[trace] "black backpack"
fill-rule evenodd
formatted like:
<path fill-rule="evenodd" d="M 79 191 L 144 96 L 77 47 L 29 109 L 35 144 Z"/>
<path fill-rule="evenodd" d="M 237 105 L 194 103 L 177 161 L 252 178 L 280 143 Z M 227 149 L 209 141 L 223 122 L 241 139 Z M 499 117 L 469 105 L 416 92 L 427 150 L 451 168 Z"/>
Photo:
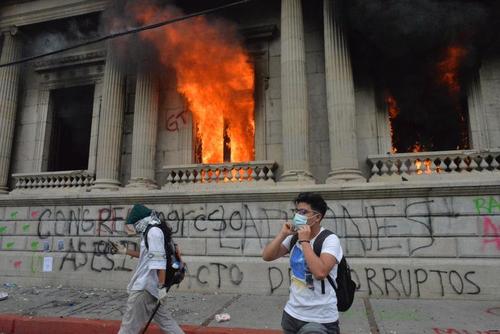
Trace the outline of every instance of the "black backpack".
<path fill-rule="evenodd" d="M 187 269 L 185 264 L 182 260 L 176 248 L 176 244 L 173 242 L 172 235 L 172 231 L 165 221 L 161 220 L 161 223 L 158 225 L 148 225 L 146 229 L 143 234 L 144 235 L 145 247 L 149 250 L 148 240 L 147 235 L 149 231 L 152 227 L 157 227 L 161 229 L 163 233 L 164 237 L 164 244 L 167 262 L 166 271 L 166 277 L 165 286 L 169 288 L 170 287 L 175 284 L 179 284 L 184 279 L 185 275 Z M 175 268 L 171 265 L 175 263 L 179 264 Z"/>
<path fill-rule="evenodd" d="M 338 264 L 336 282 L 334 282 L 330 275 L 326 276 L 329 282 L 336 292 L 337 300 L 337 305 L 338 311 L 343 312 L 347 311 L 352 305 L 356 288 L 356 284 L 351 277 L 350 268 L 344 255 L 342 259 Z M 325 229 L 316 237 L 313 248 L 314 252 L 318 257 L 320 256 L 324 240 L 330 235 L 334 233 Z M 298 239 L 298 235 L 293 235 L 290 246 L 290 252 Z M 325 294 L 325 285 L 324 280 L 321 280 L 322 294 Z"/>

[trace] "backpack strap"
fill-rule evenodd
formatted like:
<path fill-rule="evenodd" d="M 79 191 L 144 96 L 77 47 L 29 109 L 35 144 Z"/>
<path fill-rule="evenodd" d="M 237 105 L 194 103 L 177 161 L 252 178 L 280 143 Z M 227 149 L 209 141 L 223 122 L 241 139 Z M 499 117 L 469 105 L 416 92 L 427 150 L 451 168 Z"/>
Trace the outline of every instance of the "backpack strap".
<path fill-rule="evenodd" d="M 291 252 L 292 249 L 297 242 L 298 240 L 298 234 L 294 234 L 292 237 L 290 244 L 289 252 Z"/>
<path fill-rule="evenodd" d="M 329 230 L 326 229 L 319 233 L 315 240 L 313 249 L 316 255 L 319 257 L 321 253 L 322 246 L 324 241 L 329 235 L 330 235 L 334 233 Z M 291 250 L 298 240 L 298 234 L 294 234 L 292 237 L 290 244 L 290 252 Z"/>
<path fill-rule="evenodd" d="M 320 257 L 321 252 L 323 244 L 325 240 L 325 239 L 330 235 L 334 233 L 329 230 L 325 229 L 319 233 L 314 242 L 313 250 L 316 255 L 316 256 Z M 321 280 L 321 293 L 325 295 L 325 285 L 324 280 Z M 331 278 L 329 274 L 328 273 L 327 279 L 328 278 L 330 282 Z"/>
<path fill-rule="evenodd" d="M 149 230 L 154 227 L 155 227 L 159 228 L 162 232 L 164 237 L 164 246 L 166 254 L 168 254 L 175 253 L 175 249 L 176 248 L 172 249 L 174 247 L 171 242 L 171 234 L 166 224 L 162 222 L 162 223 L 155 225 L 148 225 L 146 229 L 143 233 L 145 244 L 146 249 L 149 250 L 148 238 L 147 238 Z"/>
<path fill-rule="evenodd" d="M 145 240 L 145 246 L 148 251 L 149 251 L 149 247 L 148 240 L 147 236 L 150 229 L 154 226 L 156 225 L 149 225 L 145 228 L 147 229 L 143 232 L 144 242 Z"/>
<path fill-rule="evenodd" d="M 325 229 L 319 233 L 314 242 L 314 244 L 313 249 L 315 254 L 319 257 L 321 253 L 322 247 L 325 240 L 329 235 L 333 234 L 333 232 L 329 230 Z"/>

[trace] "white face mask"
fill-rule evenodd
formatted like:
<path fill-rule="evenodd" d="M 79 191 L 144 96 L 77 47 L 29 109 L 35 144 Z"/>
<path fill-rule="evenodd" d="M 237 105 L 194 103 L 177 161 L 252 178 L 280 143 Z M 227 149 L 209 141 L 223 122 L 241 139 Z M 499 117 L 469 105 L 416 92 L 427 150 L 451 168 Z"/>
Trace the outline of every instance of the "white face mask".
<path fill-rule="evenodd" d="M 300 213 L 295 213 L 295 214 L 292 221 L 294 229 L 297 230 L 302 226 L 306 225 L 308 220 L 308 217 L 304 215 L 298 214 Z"/>

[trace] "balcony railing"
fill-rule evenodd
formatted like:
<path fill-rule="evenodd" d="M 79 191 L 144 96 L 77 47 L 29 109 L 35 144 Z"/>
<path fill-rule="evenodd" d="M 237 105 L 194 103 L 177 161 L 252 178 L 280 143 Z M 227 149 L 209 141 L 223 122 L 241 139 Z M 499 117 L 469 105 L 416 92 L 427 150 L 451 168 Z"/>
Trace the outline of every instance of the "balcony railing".
<path fill-rule="evenodd" d="M 399 181 L 422 180 L 427 177 L 431 179 L 444 179 L 456 177 L 462 178 L 471 177 L 500 177 L 500 149 L 490 149 L 486 150 L 473 150 L 451 151 L 430 152 L 378 155 L 372 155 L 367 158 L 371 168 L 371 175 L 370 182 L 375 181 Z"/>
<path fill-rule="evenodd" d="M 95 176 L 87 171 L 83 170 L 77 170 L 73 171 L 50 172 L 28 173 L 21 173 L 12 175 L 15 184 L 13 188 L 17 189 L 84 189 L 93 185 L 95 180 Z"/>
<path fill-rule="evenodd" d="M 253 162 L 237 163 L 205 164 L 195 164 L 175 166 L 166 166 L 162 169 L 167 173 L 166 182 L 164 188 L 180 186 L 194 186 L 213 185 L 219 186 L 241 184 L 275 184 L 275 171 L 278 165 L 273 161 L 251 161 Z"/>

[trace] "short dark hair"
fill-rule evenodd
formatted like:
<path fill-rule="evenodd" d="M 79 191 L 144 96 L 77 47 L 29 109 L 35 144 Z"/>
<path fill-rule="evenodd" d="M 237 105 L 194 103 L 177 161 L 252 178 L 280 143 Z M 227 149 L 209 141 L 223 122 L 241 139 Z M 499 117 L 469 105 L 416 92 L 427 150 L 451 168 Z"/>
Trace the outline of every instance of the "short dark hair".
<path fill-rule="evenodd" d="M 313 210 L 319 212 L 322 216 L 322 218 L 326 215 L 327 205 L 325 201 L 321 195 L 316 193 L 308 192 L 304 192 L 298 194 L 294 201 L 295 205 L 302 202 L 302 203 L 306 203 L 310 205 Z"/>

